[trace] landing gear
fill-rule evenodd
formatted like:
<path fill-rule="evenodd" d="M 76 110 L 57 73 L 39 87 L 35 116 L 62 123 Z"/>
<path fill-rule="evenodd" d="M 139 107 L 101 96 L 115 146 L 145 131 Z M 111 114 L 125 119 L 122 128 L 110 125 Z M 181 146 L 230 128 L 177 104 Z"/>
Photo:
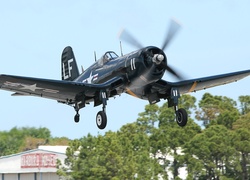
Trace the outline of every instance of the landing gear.
<path fill-rule="evenodd" d="M 107 97 L 107 93 L 103 91 L 101 91 L 99 97 L 101 101 L 103 106 L 102 108 L 103 110 L 98 112 L 96 116 L 96 124 L 98 128 L 102 130 L 103 129 L 106 127 L 107 123 L 106 108 L 108 98 Z"/>
<path fill-rule="evenodd" d="M 96 99 L 94 103 L 95 103 L 94 106 L 100 105 L 101 104 L 103 105 L 102 110 L 103 111 L 99 111 L 96 116 L 96 124 L 98 128 L 102 130 L 103 129 L 106 127 L 107 123 L 106 107 L 108 98 L 107 93 L 105 91 L 101 91 L 99 95 L 99 98 Z M 85 107 L 85 103 L 84 98 L 81 98 L 81 101 L 76 101 L 74 106 L 73 106 L 76 112 L 76 115 L 74 116 L 74 120 L 77 124 L 80 120 L 80 117 L 79 110 L 84 107 Z"/>
<path fill-rule="evenodd" d="M 107 117 L 105 112 L 103 111 L 99 111 L 96 116 L 96 124 L 99 129 L 104 129 L 106 127 L 107 123 Z"/>
<path fill-rule="evenodd" d="M 182 108 L 178 109 L 178 99 L 180 98 L 180 94 L 178 89 L 176 88 L 172 88 L 171 91 L 171 96 L 169 100 L 168 98 L 169 107 L 172 107 L 173 106 L 175 111 L 176 117 L 176 121 L 179 126 L 183 127 L 187 124 L 188 118 L 188 116 L 186 110 Z"/>
<path fill-rule="evenodd" d="M 183 127 L 187 124 L 187 120 L 188 118 L 186 110 L 182 108 L 181 108 L 177 110 L 176 113 L 176 121 L 179 126 Z"/>
<path fill-rule="evenodd" d="M 75 116 L 74 115 L 74 120 L 77 124 L 80 120 L 80 116 L 78 112 L 77 112 Z"/>
<path fill-rule="evenodd" d="M 78 123 L 80 121 L 80 117 L 79 110 L 84 107 L 85 107 L 85 102 L 83 101 L 78 101 L 80 102 L 75 102 L 74 108 L 76 112 L 76 116 L 75 114 L 74 119 L 75 123 Z"/>

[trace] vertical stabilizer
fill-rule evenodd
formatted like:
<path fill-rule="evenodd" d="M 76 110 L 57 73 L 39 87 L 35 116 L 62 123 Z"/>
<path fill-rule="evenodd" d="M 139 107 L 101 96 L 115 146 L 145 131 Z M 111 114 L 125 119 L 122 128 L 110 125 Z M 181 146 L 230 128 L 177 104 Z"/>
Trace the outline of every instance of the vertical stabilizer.
<path fill-rule="evenodd" d="M 63 80 L 73 81 L 75 79 L 79 76 L 79 72 L 75 57 L 72 49 L 70 46 L 66 46 L 68 47 L 65 47 L 62 53 L 61 60 L 62 79 Z"/>

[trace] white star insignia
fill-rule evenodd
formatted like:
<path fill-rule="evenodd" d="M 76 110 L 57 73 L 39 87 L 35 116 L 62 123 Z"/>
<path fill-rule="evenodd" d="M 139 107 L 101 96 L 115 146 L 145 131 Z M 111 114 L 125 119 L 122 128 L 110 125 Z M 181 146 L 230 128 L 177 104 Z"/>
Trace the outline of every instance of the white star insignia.
<path fill-rule="evenodd" d="M 24 87 L 20 88 L 20 89 L 24 89 L 29 90 L 34 92 L 39 89 L 44 89 L 42 88 L 37 87 L 37 85 L 36 84 L 30 85 L 26 85 L 22 84 L 20 85 Z"/>
<path fill-rule="evenodd" d="M 82 81 L 85 83 L 90 83 L 88 84 L 92 83 L 92 81 L 96 80 L 98 78 L 98 74 L 96 74 L 92 75 L 92 70 L 89 76 L 89 77 Z"/>

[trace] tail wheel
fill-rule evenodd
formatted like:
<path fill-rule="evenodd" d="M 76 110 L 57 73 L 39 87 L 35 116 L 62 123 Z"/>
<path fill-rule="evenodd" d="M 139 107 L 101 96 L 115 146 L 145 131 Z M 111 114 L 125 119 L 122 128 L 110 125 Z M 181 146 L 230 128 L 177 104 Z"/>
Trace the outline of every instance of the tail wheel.
<path fill-rule="evenodd" d="M 98 128 L 100 129 L 104 129 L 106 127 L 107 123 L 107 117 L 105 112 L 103 111 L 99 111 L 96 116 L 96 123 Z"/>
<path fill-rule="evenodd" d="M 188 118 L 186 110 L 182 108 L 181 108 L 177 110 L 176 113 L 176 120 L 178 125 L 182 127 L 184 127 L 187 123 Z"/>
<path fill-rule="evenodd" d="M 77 113 L 74 118 L 74 120 L 77 124 L 80 120 L 80 115 Z"/>

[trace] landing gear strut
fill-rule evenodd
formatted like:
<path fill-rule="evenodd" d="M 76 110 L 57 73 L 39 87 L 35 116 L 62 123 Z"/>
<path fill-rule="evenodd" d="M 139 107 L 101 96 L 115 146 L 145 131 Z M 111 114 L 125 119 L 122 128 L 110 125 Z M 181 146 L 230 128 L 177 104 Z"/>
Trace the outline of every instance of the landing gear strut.
<path fill-rule="evenodd" d="M 96 124 L 99 129 L 104 129 L 106 127 L 107 123 L 106 107 L 108 98 L 107 93 L 105 91 L 101 91 L 99 94 L 99 99 L 97 99 L 95 106 L 98 105 L 102 104 L 103 105 L 102 110 L 103 111 L 99 111 L 96 116 Z M 79 110 L 85 106 L 85 103 L 84 98 L 81 98 L 81 101 L 76 101 L 74 106 L 75 112 L 76 110 L 76 115 L 74 116 L 74 120 L 77 124 L 79 122 L 80 118 Z"/>
<path fill-rule="evenodd" d="M 79 112 L 80 108 L 78 103 L 76 103 L 74 107 L 76 112 L 76 116 L 75 114 L 74 119 L 75 123 L 78 123 L 80 120 L 80 116 Z"/>
<path fill-rule="evenodd" d="M 171 97 L 168 101 L 169 103 L 169 107 L 175 106 L 174 107 L 174 108 L 176 116 L 176 121 L 179 126 L 184 127 L 187 123 L 188 118 L 186 110 L 182 108 L 178 109 L 178 99 L 180 98 L 180 94 L 178 89 L 176 88 L 172 88 L 171 91 Z"/>
<path fill-rule="evenodd" d="M 80 117 L 79 110 L 84 107 L 85 107 L 85 101 L 83 100 L 81 101 L 79 101 L 75 102 L 74 108 L 76 112 L 76 115 L 74 116 L 74 120 L 77 124 L 80 120 Z"/>

